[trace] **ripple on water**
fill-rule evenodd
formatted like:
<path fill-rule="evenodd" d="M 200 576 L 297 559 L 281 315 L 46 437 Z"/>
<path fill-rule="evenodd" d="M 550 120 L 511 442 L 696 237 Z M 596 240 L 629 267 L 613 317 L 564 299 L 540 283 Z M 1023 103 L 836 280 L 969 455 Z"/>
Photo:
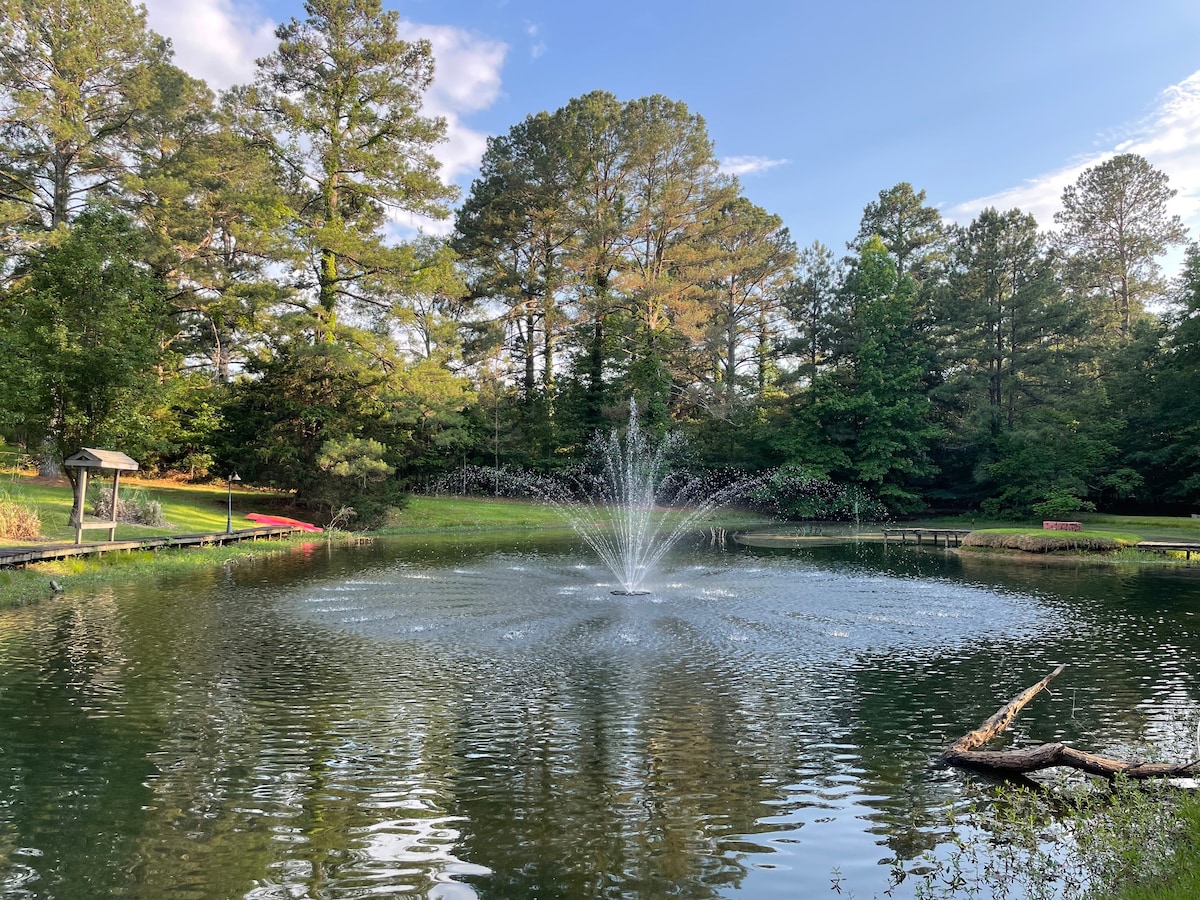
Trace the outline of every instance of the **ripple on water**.
<path fill-rule="evenodd" d="M 960 778 L 928 767 L 932 750 L 1062 658 L 1088 671 L 1047 698 L 1016 737 L 1062 736 L 1104 750 L 1137 731 L 1167 737 L 1199 713 L 1193 663 L 1198 649 L 1185 613 L 1136 608 L 1021 589 L 997 590 L 906 570 L 817 564 L 800 555 L 715 554 L 663 569 L 648 597 L 613 597 L 606 574 L 567 552 L 517 550 L 375 565 L 348 578 L 311 577 L 274 585 L 259 572 L 215 592 L 58 600 L 0 616 L 0 895 L 17 897 L 145 894 L 171 900 L 213 897 L 424 895 L 429 897 L 528 896 L 568 883 L 591 895 L 795 896 L 828 891 L 830 870 L 838 865 L 858 896 L 882 892 L 880 859 L 938 842 L 940 810 L 961 800 Z"/>

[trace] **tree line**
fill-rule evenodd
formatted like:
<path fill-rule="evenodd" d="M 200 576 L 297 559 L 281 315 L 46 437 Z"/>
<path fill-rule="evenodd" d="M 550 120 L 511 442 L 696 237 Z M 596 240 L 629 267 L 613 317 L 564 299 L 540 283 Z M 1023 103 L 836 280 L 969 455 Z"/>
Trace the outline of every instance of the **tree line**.
<path fill-rule="evenodd" d="M 294 490 L 298 501 L 327 513 L 352 504 L 368 524 L 441 475 L 474 464 L 549 472 L 578 462 L 591 435 L 620 424 L 633 397 L 648 430 L 684 432 L 698 467 L 788 471 L 806 479 L 850 484 L 894 511 L 976 508 L 993 515 L 1063 515 L 1092 507 L 1188 508 L 1200 499 L 1196 378 L 1200 364 L 1200 253 L 1169 208 L 1169 178 L 1136 154 L 1117 154 L 1081 174 L 1047 230 L 1021 210 L 985 209 L 969 224 L 948 222 L 907 182 L 883 190 L 865 205 L 859 230 L 837 251 L 818 241 L 799 247 L 780 218 L 746 199 L 737 179 L 721 173 L 703 117 L 661 94 L 624 101 L 600 90 L 528 117 L 489 141 L 478 175 L 461 201 L 439 178 L 435 152 L 446 124 L 420 110 L 435 69 L 430 45 L 398 38 L 397 17 L 375 0 L 311 0 L 277 31 L 278 49 L 258 62 L 254 82 L 217 94 L 173 64 L 170 47 L 128 0 L 0 0 L 0 435 L 50 467 L 83 445 L 121 448 L 152 469 L 219 478 L 235 470 L 248 482 Z M 398 213 L 454 218 L 448 238 L 397 239 Z M 1161 270 L 1173 248 L 1184 260 L 1173 279 Z"/>

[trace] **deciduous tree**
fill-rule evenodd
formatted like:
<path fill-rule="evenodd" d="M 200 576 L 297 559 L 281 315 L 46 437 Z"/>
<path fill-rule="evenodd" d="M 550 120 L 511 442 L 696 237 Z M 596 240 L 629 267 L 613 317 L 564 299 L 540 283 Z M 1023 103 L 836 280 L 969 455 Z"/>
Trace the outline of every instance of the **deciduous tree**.
<path fill-rule="evenodd" d="M 115 441 L 135 456 L 152 436 L 126 432 L 124 426 L 153 409 L 160 382 L 158 374 L 169 310 L 162 283 L 144 265 L 145 240 L 126 217 L 106 206 L 85 210 L 57 241 L 30 249 L 17 266 L 17 281 L 0 301 L 0 326 L 8 351 L 0 378 L 0 406 L 11 423 L 20 427 L 33 447 L 48 439 L 59 462 L 83 446 L 103 446 Z"/>

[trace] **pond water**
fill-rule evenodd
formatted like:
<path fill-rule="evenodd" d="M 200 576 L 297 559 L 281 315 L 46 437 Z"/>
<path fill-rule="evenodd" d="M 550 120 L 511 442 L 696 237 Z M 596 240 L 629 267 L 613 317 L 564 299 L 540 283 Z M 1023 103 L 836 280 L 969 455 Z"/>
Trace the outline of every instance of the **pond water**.
<path fill-rule="evenodd" d="M 1015 741 L 1063 740 L 1114 754 L 1149 739 L 1189 757 L 1197 718 L 1200 585 L 1197 571 L 1004 562 L 867 542 L 768 550 L 686 541 L 650 580 L 650 597 L 613 596 L 608 578 L 572 540 L 491 539 L 404 539 L 330 551 L 324 544 L 183 580 L 129 582 L 86 596 L 66 596 L 0 614 L 0 896 L 7 898 L 337 898 L 417 895 L 444 898 L 829 896 L 835 870 L 856 897 L 883 894 L 892 858 L 908 860 L 940 842 L 947 808 L 962 800 L 968 775 L 930 765 L 938 750 L 1062 661 L 1070 667 L 1012 728 Z"/>

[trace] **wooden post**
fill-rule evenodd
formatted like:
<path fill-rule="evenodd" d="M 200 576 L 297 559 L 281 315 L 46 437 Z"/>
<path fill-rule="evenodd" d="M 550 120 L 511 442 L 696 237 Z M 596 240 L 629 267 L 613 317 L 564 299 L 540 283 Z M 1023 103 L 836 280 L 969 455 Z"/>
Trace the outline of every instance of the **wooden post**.
<path fill-rule="evenodd" d="M 117 525 L 118 515 L 118 510 L 117 506 L 118 500 L 118 490 L 120 474 L 120 470 L 114 470 L 114 476 L 111 503 L 111 526 L 109 530 L 109 542 L 115 541 L 115 533 Z"/>
<path fill-rule="evenodd" d="M 74 516 L 75 529 L 75 545 L 82 544 L 83 520 L 85 499 L 89 469 L 81 467 L 77 471 L 76 492 Z"/>

